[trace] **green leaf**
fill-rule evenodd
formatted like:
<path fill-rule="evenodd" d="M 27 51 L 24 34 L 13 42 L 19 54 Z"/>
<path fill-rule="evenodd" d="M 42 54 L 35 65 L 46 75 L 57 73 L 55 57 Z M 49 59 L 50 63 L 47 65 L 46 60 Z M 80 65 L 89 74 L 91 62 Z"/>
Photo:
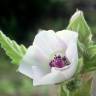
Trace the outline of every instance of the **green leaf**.
<path fill-rule="evenodd" d="M 0 31 L 0 42 L 1 46 L 5 51 L 8 56 L 12 59 L 12 63 L 17 64 L 19 64 L 22 58 L 26 52 L 26 49 L 24 45 L 19 45 L 13 40 L 12 40 L 6 36 L 4 35 L 2 31 Z"/>
<path fill-rule="evenodd" d="M 84 55 L 84 63 L 85 63 L 83 68 L 85 69 L 82 69 L 86 72 L 87 70 L 87 72 L 94 71 L 96 70 L 96 45 L 91 45 L 87 48 L 86 52 L 87 50 L 87 54 Z"/>
<path fill-rule="evenodd" d="M 92 36 L 91 31 L 86 21 L 85 20 L 84 16 L 82 11 L 78 10 L 73 14 L 73 15 L 70 20 L 69 24 L 67 28 L 69 30 L 75 31 L 79 33 L 79 41 L 86 45 L 87 43 L 88 45 L 89 41 L 91 41 Z"/>

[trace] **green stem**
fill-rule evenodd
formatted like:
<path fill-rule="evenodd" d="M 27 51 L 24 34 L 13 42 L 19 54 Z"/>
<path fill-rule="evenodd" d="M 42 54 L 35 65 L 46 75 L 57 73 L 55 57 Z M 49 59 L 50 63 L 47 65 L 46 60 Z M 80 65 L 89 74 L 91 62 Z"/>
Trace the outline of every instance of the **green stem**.
<path fill-rule="evenodd" d="M 65 87 L 67 86 L 63 86 L 63 88 L 65 91 L 67 96 L 70 96 L 70 91 Z"/>
<path fill-rule="evenodd" d="M 59 96 L 71 96 L 70 93 L 70 92 L 66 87 L 66 85 L 61 85 L 60 88 Z"/>
<path fill-rule="evenodd" d="M 72 90 L 68 90 L 66 86 L 61 86 L 61 90 L 62 89 L 60 94 L 62 94 L 59 96 L 90 96 L 91 84 L 91 79 L 87 80 L 83 80 L 81 81 L 79 86 L 75 87 L 77 88 L 70 86 L 70 89 L 72 87 L 74 89 Z M 87 79 L 87 77 L 84 78 Z"/>

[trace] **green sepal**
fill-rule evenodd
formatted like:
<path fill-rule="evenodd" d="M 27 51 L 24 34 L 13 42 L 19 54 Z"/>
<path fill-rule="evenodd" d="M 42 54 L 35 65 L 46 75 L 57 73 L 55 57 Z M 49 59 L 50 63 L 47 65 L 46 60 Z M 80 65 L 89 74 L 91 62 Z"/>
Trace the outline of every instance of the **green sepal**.
<path fill-rule="evenodd" d="M 73 15 L 70 20 L 69 24 L 67 28 L 69 30 L 75 31 L 79 33 L 78 36 L 79 34 L 79 41 L 85 44 L 85 45 L 89 43 L 91 41 L 92 37 L 91 30 L 86 21 L 85 20 L 84 16 L 82 11 L 78 10 L 77 10 Z"/>

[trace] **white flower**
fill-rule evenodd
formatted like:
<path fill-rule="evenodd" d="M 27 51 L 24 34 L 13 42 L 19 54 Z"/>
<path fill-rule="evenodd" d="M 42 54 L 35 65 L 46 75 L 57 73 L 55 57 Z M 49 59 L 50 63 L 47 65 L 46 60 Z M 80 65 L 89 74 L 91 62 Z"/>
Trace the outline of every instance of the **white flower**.
<path fill-rule="evenodd" d="M 33 84 L 34 86 L 39 85 L 43 85 L 54 84 L 62 82 L 71 78 L 74 74 L 76 70 L 78 62 L 77 42 L 78 34 L 77 32 L 69 31 L 70 30 L 65 30 L 59 31 L 55 33 L 55 32 L 51 30 L 47 30 L 49 31 L 41 30 L 36 36 L 34 40 L 33 45 L 28 48 L 27 52 L 24 57 L 18 69 L 18 71 L 33 79 Z"/>

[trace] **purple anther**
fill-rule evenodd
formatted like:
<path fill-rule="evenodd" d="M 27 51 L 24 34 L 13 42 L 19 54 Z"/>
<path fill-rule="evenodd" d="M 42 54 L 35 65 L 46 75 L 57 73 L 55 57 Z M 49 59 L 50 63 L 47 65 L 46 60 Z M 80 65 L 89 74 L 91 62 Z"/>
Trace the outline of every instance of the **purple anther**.
<path fill-rule="evenodd" d="M 51 67 L 63 68 L 65 66 L 70 64 L 69 60 L 64 56 L 62 58 L 59 54 L 58 56 L 55 55 L 53 60 L 51 60 L 51 62 L 49 64 L 50 68 Z"/>

